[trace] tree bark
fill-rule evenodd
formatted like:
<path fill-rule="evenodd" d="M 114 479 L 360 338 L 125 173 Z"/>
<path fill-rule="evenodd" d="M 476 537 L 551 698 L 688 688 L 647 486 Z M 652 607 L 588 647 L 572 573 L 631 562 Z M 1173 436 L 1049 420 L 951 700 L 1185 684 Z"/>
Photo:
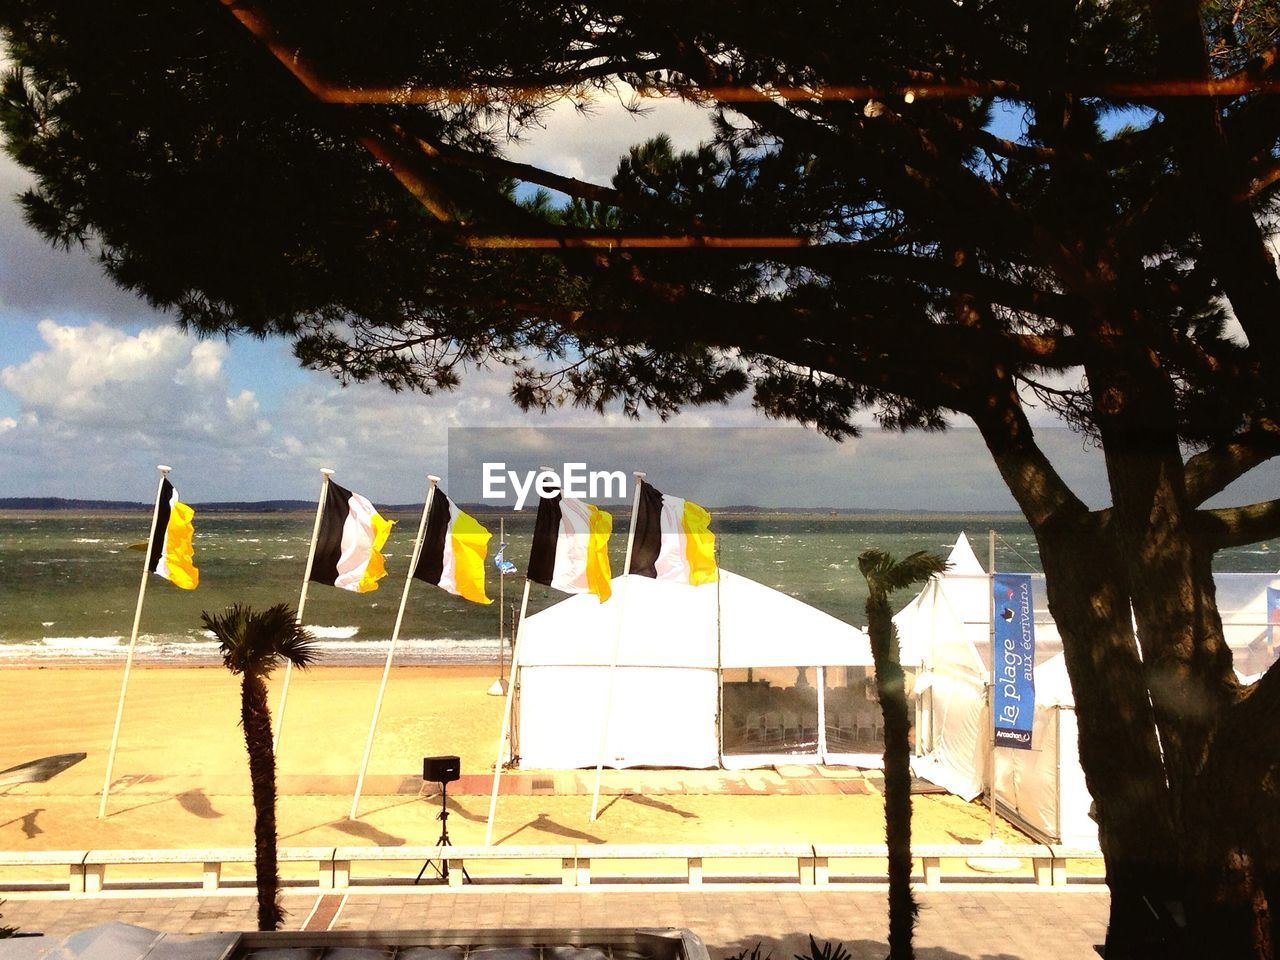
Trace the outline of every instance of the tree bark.
<path fill-rule="evenodd" d="M 258 904 L 258 924 L 260 930 L 277 930 L 285 915 L 279 901 L 279 881 L 277 857 L 276 791 L 275 766 L 267 687 L 262 677 L 246 672 L 242 679 L 242 723 L 248 755 L 255 817 L 255 867 Z"/>
<path fill-rule="evenodd" d="M 1170 807 L 1179 849 L 1182 895 L 1192 952 L 1203 958 L 1273 958 L 1270 911 L 1257 856 L 1259 834 L 1275 833 L 1275 817 L 1250 817 L 1260 782 L 1248 771 L 1266 769 L 1256 764 L 1257 745 L 1218 735 L 1245 694 L 1234 673 L 1216 604 L 1211 549 L 1197 537 L 1194 505 L 1189 501 L 1173 411 L 1172 388 L 1159 370 L 1130 364 L 1123 374 L 1107 368 L 1088 371 L 1095 397 L 1113 502 L 1116 554 L 1123 567 L 1169 781 Z"/>
<path fill-rule="evenodd" d="M 1107 943 L 1108 959 L 1170 956 L 1162 934 L 1153 923 L 1153 912 L 1176 895 L 1176 847 L 1169 797 L 1156 730 L 1131 621 L 1126 580 L 1106 518 L 1093 514 L 1072 494 L 1039 449 L 1011 383 L 1002 392 L 994 392 L 983 413 L 974 417 L 998 469 L 1034 531 L 1046 576 L 1049 607 L 1059 631 L 1076 702 L 1081 763 L 1094 803 L 1111 896 Z"/>
<path fill-rule="evenodd" d="M 870 591 L 866 604 L 869 638 L 874 662 L 877 691 L 884 721 L 884 765 L 886 840 L 888 849 L 889 911 L 889 960 L 914 960 L 912 940 L 918 909 L 911 892 L 912 857 L 911 852 L 911 786 L 909 729 L 910 724 L 904 673 L 899 659 L 897 638 L 886 591 L 869 582 Z"/>
<path fill-rule="evenodd" d="M 1111 896 L 1106 952 L 1108 958 L 1151 958 L 1176 956 L 1176 948 L 1157 919 L 1178 896 L 1176 838 L 1156 728 L 1132 626 L 1124 575 L 1104 525 L 1091 514 L 1044 526 L 1035 532 L 1046 577 L 1049 607 L 1061 635 L 1065 660 L 1075 699 L 1081 763 L 1094 804 Z"/>

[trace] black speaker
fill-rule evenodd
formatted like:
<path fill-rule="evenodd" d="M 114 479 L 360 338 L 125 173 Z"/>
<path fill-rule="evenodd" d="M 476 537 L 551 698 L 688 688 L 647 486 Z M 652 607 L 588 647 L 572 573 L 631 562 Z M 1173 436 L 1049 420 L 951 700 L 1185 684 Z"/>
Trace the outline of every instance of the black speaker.
<path fill-rule="evenodd" d="M 460 760 L 458 756 L 436 756 L 423 758 L 423 780 L 429 782 L 447 783 L 459 780 L 460 776 Z"/>

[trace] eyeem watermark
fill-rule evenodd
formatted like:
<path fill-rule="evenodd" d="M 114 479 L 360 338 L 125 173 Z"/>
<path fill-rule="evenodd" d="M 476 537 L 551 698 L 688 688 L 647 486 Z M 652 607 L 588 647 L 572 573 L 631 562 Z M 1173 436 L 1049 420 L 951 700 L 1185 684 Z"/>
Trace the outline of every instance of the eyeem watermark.
<path fill-rule="evenodd" d="M 484 500 L 505 502 L 510 493 L 515 497 L 514 510 L 521 511 L 534 491 L 540 497 L 551 496 L 558 492 L 571 499 L 604 500 L 625 500 L 627 496 L 627 475 L 622 471 L 588 470 L 586 462 L 565 462 L 560 472 L 549 469 L 519 471 L 508 469 L 506 462 L 485 461 L 482 466 L 482 496 Z"/>

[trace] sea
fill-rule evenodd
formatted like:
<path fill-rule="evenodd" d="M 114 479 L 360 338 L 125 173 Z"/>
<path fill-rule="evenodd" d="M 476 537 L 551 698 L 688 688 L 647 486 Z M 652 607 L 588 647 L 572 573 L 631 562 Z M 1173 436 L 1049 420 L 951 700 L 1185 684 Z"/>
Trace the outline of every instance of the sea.
<path fill-rule="evenodd" d="M 126 511 L 84 513 L 60 511 L 10 511 L 0 515 L 0 660 L 52 663 L 114 660 L 125 656 L 136 604 L 143 553 L 129 547 L 146 539 L 150 513 Z M 863 626 L 866 591 L 856 560 L 865 549 L 878 548 L 899 557 L 921 550 L 946 554 L 963 530 L 985 564 L 989 530 L 995 530 L 997 568 L 1038 573 L 1040 566 L 1034 537 L 1019 516 L 866 514 L 784 511 L 717 514 L 713 522 L 722 567 L 784 592 L 847 622 Z M 313 522 L 311 512 L 196 512 L 196 558 L 201 580 L 198 590 L 183 591 L 158 577 L 149 576 L 136 655 L 143 661 L 217 662 L 217 647 L 201 623 L 201 611 L 217 612 L 236 602 L 262 607 L 282 602 L 297 606 Z M 489 569 L 489 596 L 504 603 L 478 606 L 416 580 L 411 587 L 396 661 L 403 663 L 495 663 L 517 613 L 533 525 L 532 511 L 476 516 L 494 533 L 493 550 L 502 519 L 508 544 L 505 556 L 519 568 L 505 579 Z M 314 583 L 309 586 L 304 620 L 319 641 L 324 662 L 359 664 L 384 659 L 399 602 L 418 521 L 417 511 L 387 512 L 397 523 L 384 552 L 389 572 L 375 592 L 357 594 Z M 1220 552 L 1215 563 L 1220 572 L 1275 572 L 1280 565 L 1279 540 Z M 626 539 L 626 506 L 617 508 L 611 554 L 614 572 L 621 572 Z M 531 614 L 565 598 L 563 594 L 535 584 L 530 599 Z M 905 590 L 896 601 L 905 605 L 912 593 Z"/>

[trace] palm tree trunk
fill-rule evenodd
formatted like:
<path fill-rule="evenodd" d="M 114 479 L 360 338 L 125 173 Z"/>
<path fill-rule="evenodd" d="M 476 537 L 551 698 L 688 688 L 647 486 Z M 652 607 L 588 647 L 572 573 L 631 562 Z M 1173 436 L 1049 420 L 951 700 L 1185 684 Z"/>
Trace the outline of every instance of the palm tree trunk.
<path fill-rule="evenodd" d="M 277 930 L 285 915 L 279 903 L 279 882 L 277 858 L 276 795 L 275 765 L 267 687 L 262 677 L 247 672 L 242 679 L 242 723 L 248 755 L 255 815 L 255 864 L 258 901 L 258 924 L 260 930 Z"/>
<path fill-rule="evenodd" d="M 911 891 L 912 874 L 909 716 L 904 673 L 900 663 L 892 616 L 886 591 L 869 582 L 870 593 L 866 605 L 869 638 L 874 661 L 877 689 L 884 722 L 884 789 L 889 888 L 889 960 L 910 960 L 914 957 L 912 940 L 918 909 Z"/>

